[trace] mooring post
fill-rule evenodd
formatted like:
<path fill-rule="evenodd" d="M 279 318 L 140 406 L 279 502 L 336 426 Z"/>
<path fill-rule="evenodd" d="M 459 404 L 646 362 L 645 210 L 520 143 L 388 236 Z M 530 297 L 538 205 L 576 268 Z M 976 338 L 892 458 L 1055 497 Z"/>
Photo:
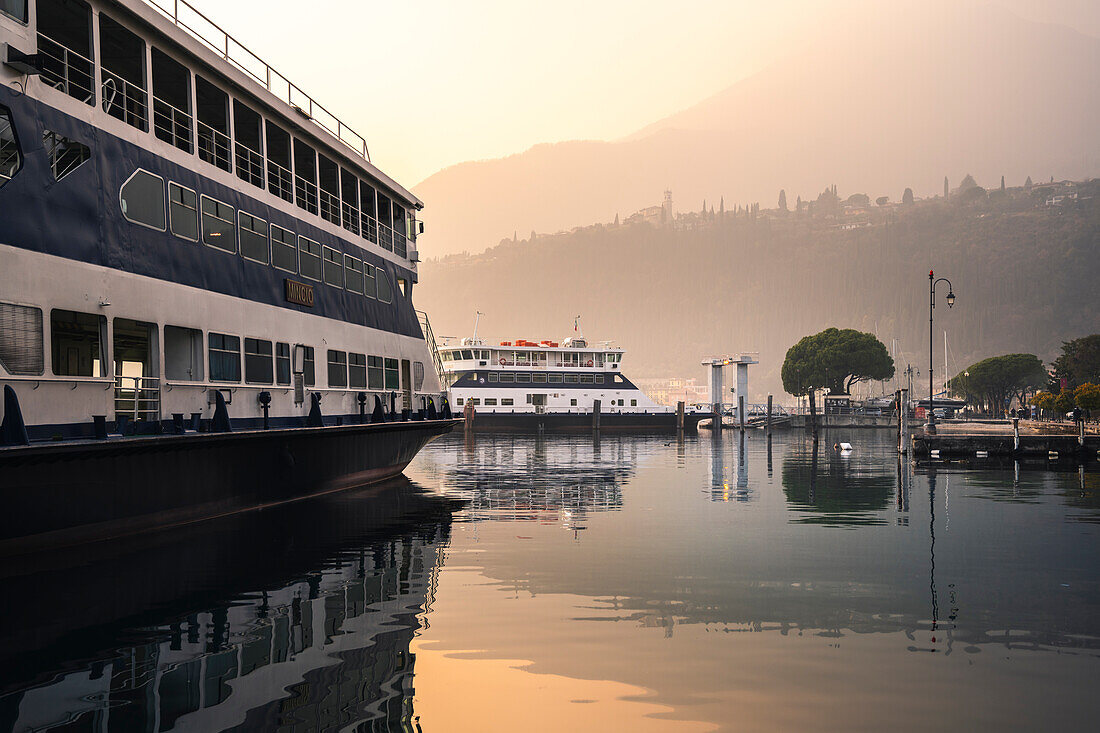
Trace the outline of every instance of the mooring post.
<path fill-rule="evenodd" d="M 683 431 L 684 427 L 685 403 L 684 401 L 678 401 L 677 408 L 676 427 L 677 431 Z"/>
<path fill-rule="evenodd" d="M 738 395 L 738 418 L 740 431 L 743 433 L 745 429 L 745 400 L 744 395 Z"/>
<path fill-rule="evenodd" d="M 771 437 L 772 431 L 772 417 L 773 395 L 769 394 L 767 397 L 766 420 L 766 434 Z"/>
<path fill-rule="evenodd" d="M 1084 447 L 1085 443 L 1085 426 L 1083 418 L 1078 424 L 1079 426 L 1079 435 L 1078 440 L 1079 446 Z"/>
<path fill-rule="evenodd" d="M 1013 426 L 1014 444 L 1014 451 L 1017 452 L 1021 449 L 1020 448 L 1019 418 L 1013 418 L 1012 421 Z"/>
<path fill-rule="evenodd" d="M 908 409 L 908 388 L 902 388 L 899 392 L 899 452 L 903 455 L 907 455 L 909 444 L 908 428 L 909 426 L 907 413 Z"/>
<path fill-rule="evenodd" d="M 600 428 L 600 421 L 601 401 L 597 399 L 593 403 L 593 421 L 592 425 L 595 432 L 598 432 Z"/>

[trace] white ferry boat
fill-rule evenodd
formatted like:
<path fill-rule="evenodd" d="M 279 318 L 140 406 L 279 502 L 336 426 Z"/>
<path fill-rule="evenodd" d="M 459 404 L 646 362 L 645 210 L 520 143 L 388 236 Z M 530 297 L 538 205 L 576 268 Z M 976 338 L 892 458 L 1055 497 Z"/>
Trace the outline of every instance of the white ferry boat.
<path fill-rule="evenodd" d="M 396 475 L 430 438 L 454 427 L 446 414 L 426 321 L 413 307 L 421 201 L 371 163 L 364 139 L 184 0 L 1 0 L 0 15 L 0 381 L 5 397 L 0 443 L 0 499 L 7 510 L 0 522 L 0 552 L 29 537 L 60 539 L 115 535 L 169 522 L 189 521 Z"/>
<path fill-rule="evenodd" d="M 455 411 L 462 410 L 474 430 L 577 430 L 602 429 L 673 430 L 677 428 L 677 409 L 657 404 L 621 372 L 624 351 L 608 342 L 595 346 L 579 335 L 561 341 L 520 339 L 488 343 L 476 337 L 462 338 L 458 345 L 442 344 L 438 350 L 445 382 Z M 684 416 L 684 428 L 695 428 L 700 420 L 709 419 L 712 413 L 688 409 Z"/>

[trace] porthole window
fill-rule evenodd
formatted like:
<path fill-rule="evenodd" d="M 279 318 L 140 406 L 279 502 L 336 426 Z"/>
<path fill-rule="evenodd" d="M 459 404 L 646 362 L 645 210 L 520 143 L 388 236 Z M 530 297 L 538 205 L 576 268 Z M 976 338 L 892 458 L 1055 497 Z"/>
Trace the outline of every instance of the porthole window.
<path fill-rule="evenodd" d="M 165 196 L 164 179 L 154 174 L 138 169 L 123 185 L 120 192 L 120 199 L 123 216 L 131 222 L 161 231 L 165 231 Z"/>

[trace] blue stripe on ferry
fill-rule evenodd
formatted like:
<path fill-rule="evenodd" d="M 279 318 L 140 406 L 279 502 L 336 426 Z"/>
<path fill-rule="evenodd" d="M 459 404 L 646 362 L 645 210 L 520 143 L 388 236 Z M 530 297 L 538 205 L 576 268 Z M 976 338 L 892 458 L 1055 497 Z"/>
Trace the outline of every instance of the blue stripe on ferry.
<path fill-rule="evenodd" d="M 259 302 L 418 338 L 423 336 L 413 307 L 396 286 L 396 276 L 415 283 L 414 273 L 371 253 L 347 239 L 337 238 L 306 221 L 273 209 L 246 194 L 255 187 L 241 180 L 239 189 L 226 187 L 193 170 L 179 165 L 7 87 L 0 87 L 0 103 L 11 110 L 17 138 L 23 151 L 23 168 L 0 189 L 0 243 Z M 119 199 L 120 187 L 140 167 L 304 236 L 354 256 L 389 272 L 394 302 L 387 304 L 314 281 L 315 304 L 313 308 L 286 303 L 284 279 L 301 277 L 232 254 L 131 223 L 122 217 Z M 54 180 L 43 142 L 44 128 L 89 145 L 93 157 L 59 182 Z M 209 165 L 194 157 L 195 167 Z"/>

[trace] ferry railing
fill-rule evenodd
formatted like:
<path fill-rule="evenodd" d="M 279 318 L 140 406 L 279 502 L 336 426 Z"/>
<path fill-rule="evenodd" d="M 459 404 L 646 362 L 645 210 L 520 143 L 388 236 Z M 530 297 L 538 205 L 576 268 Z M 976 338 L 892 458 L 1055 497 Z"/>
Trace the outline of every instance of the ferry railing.
<path fill-rule="evenodd" d="M 301 175 L 295 175 L 295 199 L 298 206 L 314 214 L 318 213 L 318 188 L 316 184 L 303 178 Z"/>
<path fill-rule="evenodd" d="M 270 192 L 286 201 L 293 203 L 294 199 L 294 191 L 293 176 L 290 170 L 268 159 L 267 161 L 268 181 L 268 187 Z"/>
<path fill-rule="evenodd" d="M 340 200 L 339 196 L 321 188 L 319 194 L 320 216 L 324 219 L 339 226 L 340 224 Z"/>
<path fill-rule="evenodd" d="M 38 52 L 42 63 L 41 77 L 43 81 L 70 96 L 90 105 L 94 105 L 93 81 L 94 77 L 94 64 L 92 60 L 70 49 L 40 32 L 38 38 Z"/>
<path fill-rule="evenodd" d="M 369 151 L 364 137 L 356 132 L 223 29 L 185 0 L 144 0 L 147 4 L 226 61 L 252 78 L 275 96 L 301 113 L 359 156 L 369 161 Z"/>
<path fill-rule="evenodd" d="M 125 415 L 133 420 L 160 421 L 160 394 L 159 377 L 135 377 L 115 376 L 115 415 Z"/>
<path fill-rule="evenodd" d="M 101 103 L 105 112 L 142 131 L 148 131 L 148 94 L 145 89 L 134 84 L 101 66 Z"/>
<path fill-rule="evenodd" d="M 212 164 L 226 171 L 231 171 L 230 148 L 230 139 L 228 135 L 204 123 L 199 120 L 196 133 L 199 159 Z"/>
<path fill-rule="evenodd" d="M 407 250 L 406 237 L 403 235 L 395 231 L 393 238 L 393 249 L 394 253 L 402 257 L 407 257 Z"/>
<path fill-rule="evenodd" d="M 153 96 L 153 121 L 154 131 L 157 137 L 188 153 L 192 152 L 191 130 L 192 126 L 192 116 L 184 111 L 155 96 Z"/>
<path fill-rule="evenodd" d="M 369 241 L 376 244 L 378 243 L 377 222 L 374 218 L 364 212 L 361 216 L 361 228 L 362 236 Z"/>
<path fill-rule="evenodd" d="M 417 309 L 416 313 L 422 329 L 426 344 L 432 356 L 437 375 L 442 389 L 447 390 L 450 386 L 447 373 L 445 371 L 442 359 L 437 347 L 435 338 L 426 312 Z"/>
<path fill-rule="evenodd" d="M 385 249 L 389 251 L 393 251 L 393 232 L 389 227 L 383 224 L 379 224 L 378 227 L 379 231 L 378 244 Z"/>
<path fill-rule="evenodd" d="M 347 202 L 342 202 L 342 215 L 343 227 L 350 232 L 357 235 L 360 233 L 360 213 L 358 208 Z"/>
<path fill-rule="evenodd" d="M 235 146 L 235 158 L 237 169 L 237 174 L 239 178 L 259 188 L 264 188 L 264 159 L 262 155 L 241 143 L 237 142 Z"/>

